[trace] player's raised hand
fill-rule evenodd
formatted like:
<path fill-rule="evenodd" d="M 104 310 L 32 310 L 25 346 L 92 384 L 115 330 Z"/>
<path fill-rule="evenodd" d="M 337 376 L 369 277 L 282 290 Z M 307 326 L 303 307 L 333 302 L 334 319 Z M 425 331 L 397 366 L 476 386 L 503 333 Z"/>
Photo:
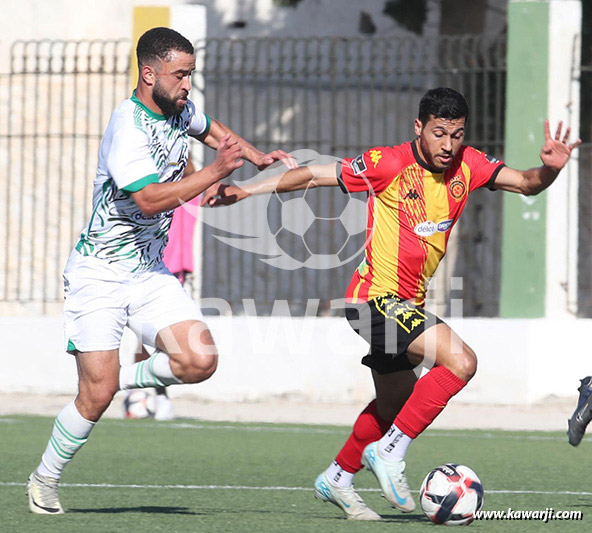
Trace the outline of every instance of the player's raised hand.
<path fill-rule="evenodd" d="M 277 161 L 282 161 L 288 169 L 293 169 L 298 168 L 298 162 L 294 157 L 282 150 L 275 150 L 266 154 L 262 154 L 260 158 L 256 163 L 258 170 L 263 170 L 274 162 Z"/>
<path fill-rule="evenodd" d="M 201 206 L 217 207 L 220 206 L 231 205 L 251 195 L 239 187 L 222 183 L 216 183 L 208 188 L 203 194 L 201 204 Z"/>
<path fill-rule="evenodd" d="M 216 158 L 212 164 L 219 175 L 219 179 L 223 179 L 233 172 L 236 169 L 240 168 L 243 164 L 241 158 L 243 154 L 241 148 L 236 139 L 232 138 L 230 134 L 226 134 L 222 138 L 217 149 Z"/>
<path fill-rule="evenodd" d="M 570 157 L 572 150 L 576 148 L 583 142 L 579 139 L 572 144 L 568 144 L 569 137 L 571 130 L 568 126 L 562 137 L 563 121 L 559 122 L 554 138 L 551 136 L 549 120 L 545 120 L 544 127 L 545 143 L 541 151 L 540 157 L 544 165 L 552 170 L 559 171 L 565 166 Z"/>

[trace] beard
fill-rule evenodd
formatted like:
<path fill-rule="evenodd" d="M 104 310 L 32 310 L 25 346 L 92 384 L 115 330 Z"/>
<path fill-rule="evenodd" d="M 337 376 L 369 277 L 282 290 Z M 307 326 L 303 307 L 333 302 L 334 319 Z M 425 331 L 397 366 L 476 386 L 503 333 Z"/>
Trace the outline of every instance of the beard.
<path fill-rule="evenodd" d="M 426 140 L 420 137 L 420 146 L 424 159 L 427 164 L 431 169 L 440 173 L 445 171 L 451 166 L 452 162 L 448 165 L 444 166 L 436 160 L 433 156 L 430 151 L 430 147 Z"/>
<path fill-rule="evenodd" d="M 165 116 L 178 116 L 183 110 L 186 104 L 179 105 L 178 100 L 169 96 L 162 88 L 157 79 L 153 89 L 152 97 Z"/>

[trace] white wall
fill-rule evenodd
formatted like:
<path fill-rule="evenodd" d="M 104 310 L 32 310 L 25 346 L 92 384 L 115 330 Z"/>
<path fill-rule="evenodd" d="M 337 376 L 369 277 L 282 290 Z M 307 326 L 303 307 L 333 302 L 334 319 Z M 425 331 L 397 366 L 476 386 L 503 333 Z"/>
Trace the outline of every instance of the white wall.
<path fill-rule="evenodd" d="M 376 27 L 375 36 L 384 37 L 410 34 L 391 18 L 381 13 L 387 0 L 378 0 L 362 3 L 357 0 L 303 0 L 296 8 L 276 7 L 271 0 L 103 0 L 99 2 L 92 0 L 3 0 L 3 15 L 0 19 L 0 73 L 8 70 L 8 52 L 11 44 L 17 40 L 36 40 L 115 39 L 130 38 L 132 33 L 132 10 L 135 5 L 156 5 L 203 4 L 207 9 L 208 37 L 226 38 L 231 37 L 239 38 L 272 36 L 281 37 L 318 37 L 339 35 L 362 36 L 358 30 L 360 13 L 363 11 L 370 15 Z M 439 18 L 439 3 L 430 1 L 425 30 L 426 35 L 433 35 L 438 32 Z M 488 14 L 488 29 L 495 31 L 503 24 L 504 16 L 498 9 L 489 9 Z M 233 25 L 238 21 L 246 22 L 245 28 L 237 28 Z"/>
<path fill-rule="evenodd" d="M 17 39 L 100 39 L 131 37 L 132 9 L 135 5 L 157 5 L 201 4 L 206 6 L 208 13 L 208 23 L 212 37 L 281 35 L 290 36 L 357 35 L 360 10 L 369 13 L 377 27 L 377 35 L 387 36 L 398 29 L 394 20 L 381 14 L 386 0 L 369 2 L 362 6 L 357 0 L 305 0 L 295 9 L 275 6 L 271 0 L 205 0 L 201 1 L 181 0 L 103 0 L 99 3 L 94 0 L 8 0 L 0 25 L 0 43 L 9 43 Z M 244 21 L 248 24 L 239 30 L 231 25 L 237 21 Z"/>
<path fill-rule="evenodd" d="M 578 215 L 578 164 L 579 151 L 577 149 L 558 179 L 547 192 L 546 227 L 546 316 L 552 317 L 568 316 L 577 312 Z M 580 58 L 582 15 L 582 6 L 580 0 L 551 0 L 549 7 L 549 18 L 550 22 L 548 46 L 548 107 L 547 114 L 551 122 L 551 131 L 553 135 L 560 119 L 572 128 L 571 143 L 577 139 L 580 128 L 579 120 L 580 110 Z"/>
<path fill-rule="evenodd" d="M 210 401 L 252 401 L 281 397 L 315 402 L 330 401 L 338 402 L 361 401 L 372 397 L 372 384 L 369 371 L 358 362 L 368 347 L 349 327 L 343 318 L 286 318 L 216 317 L 207 319 L 220 353 L 219 370 L 210 381 L 197 385 L 172 387 L 172 396 L 193 395 Z M 549 396 L 575 396 L 578 379 L 592 373 L 592 365 L 586 348 L 592 329 L 592 320 L 584 319 L 547 320 L 453 319 L 448 322 L 478 354 L 479 362 L 478 374 L 456 401 L 497 404 L 526 404 L 539 401 Z M 62 322 L 60 317 L 23 318 L 0 317 L 0 338 L 4 340 L 0 364 L 0 392 L 74 393 L 76 388 L 74 358 L 63 351 Z M 129 337 L 125 341 L 124 364 L 130 364 L 135 341 Z"/>

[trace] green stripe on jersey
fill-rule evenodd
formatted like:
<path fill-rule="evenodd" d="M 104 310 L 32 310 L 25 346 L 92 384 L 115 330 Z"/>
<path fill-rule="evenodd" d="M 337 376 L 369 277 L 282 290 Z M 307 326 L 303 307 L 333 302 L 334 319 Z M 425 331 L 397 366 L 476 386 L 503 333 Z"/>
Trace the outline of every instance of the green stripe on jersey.
<path fill-rule="evenodd" d="M 136 90 L 134 90 L 132 94 L 131 99 L 135 104 L 139 106 L 152 118 L 158 120 L 167 120 L 166 116 L 155 112 L 150 109 L 142 102 L 138 98 L 136 94 Z"/>
<path fill-rule="evenodd" d="M 206 128 L 205 128 L 203 133 L 200 134 L 200 138 L 202 136 L 206 136 L 209 133 L 211 125 L 211 118 L 208 114 L 204 113 L 206 120 Z"/>
<path fill-rule="evenodd" d="M 155 173 L 146 176 L 128 185 L 121 190 L 132 193 L 137 192 L 148 185 L 153 183 L 157 183 L 159 180 L 159 175 Z"/>

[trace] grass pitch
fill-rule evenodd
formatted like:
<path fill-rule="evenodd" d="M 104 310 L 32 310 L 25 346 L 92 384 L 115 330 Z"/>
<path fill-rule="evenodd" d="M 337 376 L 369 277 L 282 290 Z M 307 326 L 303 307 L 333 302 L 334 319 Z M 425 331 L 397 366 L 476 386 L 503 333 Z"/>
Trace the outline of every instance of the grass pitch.
<path fill-rule="evenodd" d="M 366 502 L 385 519 L 380 524 L 345 521 L 337 507 L 314 500 L 311 487 L 317 474 L 329 464 L 350 432 L 347 427 L 222 423 L 181 420 L 170 422 L 111 420 L 101 421 L 64 475 L 59 495 L 67 514 L 60 516 L 40 516 L 29 513 L 25 495 L 25 480 L 37 464 L 51 431 L 52 418 L 12 416 L 0 418 L 0 531 L 5 533 L 54 532 L 99 533 L 122 532 L 304 532 L 435 531 L 420 509 L 408 516 L 395 511 L 380 497 L 374 477 L 363 470 L 356 478 L 356 485 Z M 428 470 L 447 461 L 466 464 L 476 471 L 485 485 L 485 510 L 530 510 L 583 511 L 583 521 L 484 521 L 471 524 L 472 531 L 586 531 L 592 527 L 592 488 L 589 483 L 592 466 L 592 439 L 589 435 L 576 450 L 568 445 L 565 434 L 545 432 L 461 431 L 428 431 L 409 447 L 407 472 L 411 489 L 417 490 Z"/>

